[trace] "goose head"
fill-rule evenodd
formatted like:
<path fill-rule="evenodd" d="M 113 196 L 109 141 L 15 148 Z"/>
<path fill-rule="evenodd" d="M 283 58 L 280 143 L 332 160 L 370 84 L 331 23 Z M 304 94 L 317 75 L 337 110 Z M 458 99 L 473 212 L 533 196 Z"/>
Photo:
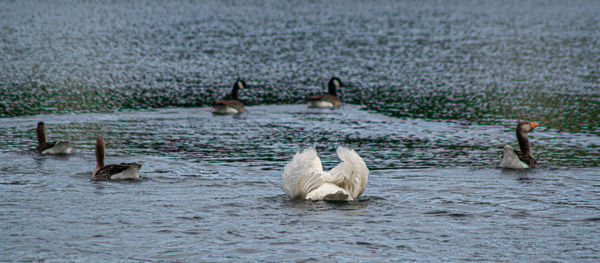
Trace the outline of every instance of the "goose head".
<path fill-rule="evenodd" d="M 232 88 L 233 90 L 237 90 L 247 88 L 247 87 L 246 83 L 242 80 L 241 79 L 237 79 L 234 84 Z"/>
<path fill-rule="evenodd" d="M 246 83 L 242 80 L 241 79 L 237 79 L 234 83 L 231 94 L 232 99 L 237 100 L 238 100 L 238 90 L 247 88 L 247 87 Z"/>
<path fill-rule="evenodd" d="M 342 84 L 340 79 L 336 77 L 333 77 L 329 80 L 328 85 L 328 93 L 331 95 L 337 96 L 337 88 L 338 88 L 343 85 Z"/>
<path fill-rule="evenodd" d="M 539 124 L 532 122 L 526 121 L 522 121 L 520 122 L 519 122 L 517 127 L 517 131 L 522 131 L 527 133 L 528 132 L 532 131 L 535 127 L 539 126 Z"/>

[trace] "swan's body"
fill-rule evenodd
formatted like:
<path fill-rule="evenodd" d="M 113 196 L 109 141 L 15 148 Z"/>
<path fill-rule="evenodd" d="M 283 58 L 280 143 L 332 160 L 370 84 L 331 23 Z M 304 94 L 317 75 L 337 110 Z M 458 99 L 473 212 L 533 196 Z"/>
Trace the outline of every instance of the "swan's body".
<path fill-rule="evenodd" d="M 505 145 L 504 148 L 501 166 L 503 168 L 516 169 L 535 168 L 539 167 L 536 160 L 533 156 L 531 151 L 531 147 L 528 138 L 527 133 L 533 130 L 538 124 L 531 122 L 521 121 L 517 126 L 516 133 L 517 137 L 520 147 L 521 151 L 517 151 L 509 145 Z"/>
<path fill-rule="evenodd" d="M 320 160 L 315 149 L 311 147 L 306 149 L 301 153 L 297 152 L 292 161 L 285 166 L 283 174 L 284 191 L 291 199 L 310 200 L 352 201 L 361 195 L 365 190 L 368 178 L 368 169 L 362 158 L 353 150 L 338 146 L 337 153 L 342 162 L 328 172 L 323 171 Z"/>
<path fill-rule="evenodd" d="M 46 132 L 45 128 L 45 124 L 42 122 L 38 122 L 36 132 L 38 141 L 38 145 L 36 148 L 37 152 L 44 155 L 49 154 L 55 155 L 56 154 L 71 154 L 71 149 L 68 141 L 59 141 L 47 142 Z"/>
<path fill-rule="evenodd" d="M 93 172 L 92 177 L 94 179 L 105 179 L 109 180 L 128 179 L 139 179 L 139 170 L 143 164 L 141 162 L 127 163 L 123 163 L 116 165 L 104 165 L 105 153 L 105 145 L 104 141 L 103 136 L 98 136 L 96 144 L 95 155 L 96 155 L 97 165 Z"/>
<path fill-rule="evenodd" d="M 308 103 L 309 107 L 327 108 L 338 107 L 342 105 L 341 100 L 337 96 L 337 90 L 342 84 L 339 78 L 333 77 L 328 83 L 328 94 L 323 94 L 312 96 L 308 98 Z"/>
<path fill-rule="evenodd" d="M 244 109 L 243 103 L 240 102 L 238 98 L 238 90 L 241 89 L 246 88 L 246 85 L 244 81 L 237 79 L 232 88 L 231 97 L 229 100 L 223 99 L 218 100 L 214 103 L 213 108 L 213 113 L 220 114 L 235 114 L 245 112 L 245 107 Z"/>

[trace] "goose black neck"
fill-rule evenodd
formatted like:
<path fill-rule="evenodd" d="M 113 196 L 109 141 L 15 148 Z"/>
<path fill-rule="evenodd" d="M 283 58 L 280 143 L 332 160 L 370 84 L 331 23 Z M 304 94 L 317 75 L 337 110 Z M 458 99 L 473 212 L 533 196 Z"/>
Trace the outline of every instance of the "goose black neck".
<path fill-rule="evenodd" d="M 337 96 L 336 85 L 333 80 L 328 83 L 328 94 L 335 96 Z"/>
<path fill-rule="evenodd" d="M 530 143 L 528 139 L 527 132 L 522 129 L 521 126 L 519 126 L 516 131 L 516 133 L 519 145 L 521 150 L 523 154 L 530 156 L 532 156 Z"/>
<path fill-rule="evenodd" d="M 233 100 L 238 100 L 238 92 L 239 88 L 237 84 L 238 83 L 234 84 L 233 89 L 232 87 L 231 98 Z"/>

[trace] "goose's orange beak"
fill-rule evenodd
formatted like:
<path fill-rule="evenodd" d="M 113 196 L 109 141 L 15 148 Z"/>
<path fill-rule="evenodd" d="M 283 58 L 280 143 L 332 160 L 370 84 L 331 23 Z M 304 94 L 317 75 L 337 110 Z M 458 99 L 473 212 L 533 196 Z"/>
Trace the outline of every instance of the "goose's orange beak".
<path fill-rule="evenodd" d="M 532 128 L 532 129 L 540 125 L 536 123 L 530 122 L 530 124 Z"/>

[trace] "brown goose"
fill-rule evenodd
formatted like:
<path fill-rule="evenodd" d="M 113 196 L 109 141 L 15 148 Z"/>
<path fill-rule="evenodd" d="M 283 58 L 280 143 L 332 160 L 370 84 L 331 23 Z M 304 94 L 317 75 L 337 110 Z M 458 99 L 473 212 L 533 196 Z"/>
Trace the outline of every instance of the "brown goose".
<path fill-rule="evenodd" d="M 47 142 L 47 140 L 45 128 L 45 124 L 42 122 L 38 122 L 36 132 L 37 133 L 38 145 L 35 150 L 40 154 L 71 154 L 71 149 L 68 141 L 59 141 Z"/>
<path fill-rule="evenodd" d="M 505 145 L 504 148 L 503 157 L 501 165 L 502 168 L 518 169 L 529 168 L 537 168 L 539 167 L 531 152 L 531 147 L 528 138 L 527 133 L 531 131 L 540 124 L 526 121 L 522 121 L 518 123 L 516 130 L 516 134 L 519 144 L 521 151 L 514 150 L 510 145 Z"/>
<path fill-rule="evenodd" d="M 95 154 L 97 162 L 97 165 L 92 174 L 92 179 L 135 179 L 139 178 L 139 170 L 142 165 L 142 162 L 127 163 L 123 163 L 116 165 L 104 165 L 105 153 L 105 145 L 103 136 L 98 136 L 97 139 L 95 149 Z"/>
<path fill-rule="evenodd" d="M 328 83 L 328 94 L 322 94 L 309 97 L 308 100 L 309 107 L 328 108 L 341 106 L 342 104 L 341 100 L 337 96 L 337 90 L 342 84 L 339 78 L 333 76 Z"/>
<path fill-rule="evenodd" d="M 213 106 L 213 113 L 220 114 L 233 114 L 245 112 L 245 109 L 242 103 L 238 99 L 238 90 L 246 88 L 247 86 L 245 82 L 239 79 L 237 79 L 232 88 L 231 95 L 231 99 L 229 100 L 221 99 L 216 101 Z"/>

